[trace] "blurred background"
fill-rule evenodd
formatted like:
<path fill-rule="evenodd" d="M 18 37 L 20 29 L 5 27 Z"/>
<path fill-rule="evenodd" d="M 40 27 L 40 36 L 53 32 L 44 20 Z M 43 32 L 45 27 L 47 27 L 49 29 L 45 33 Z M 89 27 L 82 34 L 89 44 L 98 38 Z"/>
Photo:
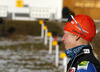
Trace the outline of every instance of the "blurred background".
<path fill-rule="evenodd" d="M 63 60 L 60 56 L 61 53 L 64 52 L 65 49 L 63 43 L 60 41 L 62 36 L 63 36 L 63 29 L 68 19 L 68 16 L 72 14 L 72 15 L 83 14 L 89 15 L 94 21 L 96 25 L 96 35 L 93 40 L 92 43 L 92 44 L 94 48 L 94 53 L 99 62 L 100 62 L 100 43 L 99 45 L 100 39 L 100 0 L 0 0 L 0 72 L 64 72 L 64 69 Z M 49 38 L 51 37 L 47 37 L 47 44 L 44 43 L 46 37 L 45 34 L 46 30 L 52 33 L 52 41 L 56 40 L 59 47 L 58 57 L 59 59 L 58 66 L 55 65 L 56 52 L 54 51 L 56 50 L 55 46 L 52 46 L 52 52 L 53 53 L 49 54 Z M 42 25 L 45 25 L 47 27 L 43 29 L 42 29 Z M 43 37 L 41 37 L 42 30 L 44 32 L 43 35 Z M 41 24 L 40 20 L 42 20 L 42 24 Z"/>

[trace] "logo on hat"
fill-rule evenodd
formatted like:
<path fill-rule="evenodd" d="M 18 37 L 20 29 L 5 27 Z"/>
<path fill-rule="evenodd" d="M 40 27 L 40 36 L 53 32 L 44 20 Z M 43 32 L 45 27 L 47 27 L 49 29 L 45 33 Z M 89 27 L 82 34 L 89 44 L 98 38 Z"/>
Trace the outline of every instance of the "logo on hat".
<path fill-rule="evenodd" d="M 72 24 L 75 24 L 73 23 L 75 22 L 71 21 Z"/>

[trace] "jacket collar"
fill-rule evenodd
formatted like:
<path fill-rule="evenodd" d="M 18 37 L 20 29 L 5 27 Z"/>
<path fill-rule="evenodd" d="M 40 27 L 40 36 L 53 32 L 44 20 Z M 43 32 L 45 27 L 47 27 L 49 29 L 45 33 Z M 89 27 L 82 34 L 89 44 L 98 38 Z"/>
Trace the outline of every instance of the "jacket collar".
<path fill-rule="evenodd" d="M 69 49 L 65 50 L 65 55 L 66 53 L 67 57 L 71 58 L 72 61 L 76 56 L 77 56 L 81 54 L 89 54 L 90 53 L 90 49 L 87 49 L 91 47 L 89 45 L 82 45 Z"/>
<path fill-rule="evenodd" d="M 86 45 L 88 46 L 83 47 L 77 55 L 79 55 L 81 53 L 86 54 L 90 54 L 92 51 L 92 49 L 90 45 Z"/>

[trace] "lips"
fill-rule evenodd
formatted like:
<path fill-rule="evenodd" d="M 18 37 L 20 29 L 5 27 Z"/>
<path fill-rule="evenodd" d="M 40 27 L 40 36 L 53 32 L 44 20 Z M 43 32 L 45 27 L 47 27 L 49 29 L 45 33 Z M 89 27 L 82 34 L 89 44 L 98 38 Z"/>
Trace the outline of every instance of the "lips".
<path fill-rule="evenodd" d="M 64 41 L 65 49 L 67 45 Z"/>

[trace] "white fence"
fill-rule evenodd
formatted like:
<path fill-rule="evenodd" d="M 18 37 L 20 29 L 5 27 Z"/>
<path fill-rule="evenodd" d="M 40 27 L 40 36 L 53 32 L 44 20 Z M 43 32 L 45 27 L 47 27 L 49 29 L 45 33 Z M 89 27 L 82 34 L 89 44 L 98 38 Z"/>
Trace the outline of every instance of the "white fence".
<path fill-rule="evenodd" d="M 15 12 L 12 12 L 12 19 L 17 20 L 29 20 L 42 19 L 51 19 L 51 13 L 52 15 L 51 10 L 52 9 L 45 7 L 41 7 L 43 8 L 37 7 L 33 7 L 29 8 L 17 8 L 13 11 Z M 8 14 L 7 10 L 8 12 L 8 8 L 5 6 L 0 6 L 0 17 L 7 17 L 7 12 Z M 23 16 L 16 16 L 16 14 L 21 14 L 19 15 L 23 14 L 27 14 L 28 16 L 27 17 Z M 23 12 L 24 11 L 26 12 Z"/>
<path fill-rule="evenodd" d="M 51 12 L 50 8 L 47 8 L 43 7 L 45 8 L 34 7 L 32 8 L 30 8 L 30 17 L 32 18 L 36 18 L 37 20 L 37 18 L 50 19 L 51 15 L 51 14 L 50 10 Z"/>
<path fill-rule="evenodd" d="M 7 17 L 7 7 L 5 6 L 0 6 L 0 17 Z"/>
<path fill-rule="evenodd" d="M 19 8 L 16 10 L 14 10 L 16 11 L 12 13 L 12 19 L 17 20 L 30 20 L 43 19 L 51 19 L 51 9 L 49 8 L 42 7 L 44 8 L 36 7 L 32 7 L 30 8 Z M 29 15 L 25 17 L 26 16 L 16 16 L 16 14 L 25 14 Z M 20 11 L 19 12 L 19 10 L 20 10 Z M 26 12 L 23 12 L 24 11 Z"/>

